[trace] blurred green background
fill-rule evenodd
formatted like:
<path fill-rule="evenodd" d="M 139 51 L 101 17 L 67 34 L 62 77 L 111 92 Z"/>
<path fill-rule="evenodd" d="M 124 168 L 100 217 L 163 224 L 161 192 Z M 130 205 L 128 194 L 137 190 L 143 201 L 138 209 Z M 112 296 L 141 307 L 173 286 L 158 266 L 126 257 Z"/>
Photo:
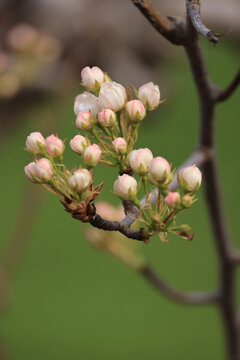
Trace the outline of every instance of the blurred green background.
<path fill-rule="evenodd" d="M 165 360 L 184 359 L 224 359 L 224 336 L 218 311 L 212 306 L 184 306 L 173 303 L 157 293 L 136 273 L 113 258 L 91 248 L 84 238 L 85 225 L 74 220 L 65 212 L 56 197 L 37 186 L 28 183 L 23 174 L 23 166 L 32 159 L 24 150 L 26 136 L 32 131 L 41 130 L 45 137 L 49 134 L 44 126 L 68 141 L 77 133 L 74 125 L 73 102 L 79 90 L 80 76 L 74 79 L 65 94 L 48 93 L 19 113 L 18 122 L 2 138 L 0 158 L 2 166 L 1 179 L 1 243 L 3 276 L 1 275 L 3 298 L 0 310 L 1 348 L 7 358 L 15 360 L 70 359 L 104 360 L 111 359 Z M 183 48 L 169 49 L 169 56 L 154 61 L 153 78 L 147 79 L 159 84 L 165 102 L 145 119 L 142 125 L 137 146 L 151 148 L 153 154 L 165 157 L 176 166 L 180 165 L 192 151 L 197 137 L 197 101 L 196 94 Z M 149 245 L 141 244 L 142 251 L 153 268 L 170 284 L 185 290 L 211 290 L 218 285 L 218 265 L 202 191 L 199 194 L 199 201 L 182 218 L 183 222 L 187 222 L 196 234 L 192 243 L 172 236 L 169 243 L 161 243 L 158 237 L 152 238 Z M 237 189 L 240 172 L 238 164 L 239 158 L 239 146 L 240 118 L 238 89 L 230 100 L 218 106 L 216 132 L 219 174 L 221 178 L 226 215 L 233 241 L 239 248 L 239 198 Z M 237 42 L 225 37 L 216 48 L 202 40 L 203 50 L 212 79 L 220 88 L 227 85 L 238 67 L 240 51 Z M 99 200 L 106 200 L 118 205 L 118 201 L 111 192 L 117 170 L 100 166 L 96 170 L 96 182 L 106 181 Z M 78 163 L 79 159 L 67 146 L 65 160 L 69 166 Z M 115 81 L 122 82 L 121 78 L 104 68 Z M 9 279 L 4 277 L 4 264 L 11 275 Z M 23 200 L 27 190 L 30 194 L 29 200 Z M 240 304 L 240 291 L 238 287 L 238 304 Z M 94 65 L 99 65 L 96 58 Z"/>

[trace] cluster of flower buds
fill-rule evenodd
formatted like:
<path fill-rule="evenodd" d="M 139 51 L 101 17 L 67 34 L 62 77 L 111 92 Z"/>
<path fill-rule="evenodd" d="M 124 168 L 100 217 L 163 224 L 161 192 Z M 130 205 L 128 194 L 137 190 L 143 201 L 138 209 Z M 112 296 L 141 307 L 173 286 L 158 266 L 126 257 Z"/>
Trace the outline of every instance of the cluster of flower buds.
<path fill-rule="evenodd" d="M 38 132 L 31 133 L 27 138 L 25 149 L 33 155 L 34 161 L 25 167 L 25 174 L 31 182 L 43 184 L 58 195 L 63 203 L 66 199 L 77 202 L 71 209 L 76 216 L 78 204 L 84 203 L 84 210 L 96 198 L 102 186 L 93 188 L 93 169 L 99 163 L 119 168 L 120 174 L 114 184 L 114 192 L 120 199 L 130 201 L 140 210 L 138 220 L 145 224 L 145 234 L 150 236 L 157 233 L 164 242 L 166 233 L 174 233 L 186 238 L 190 238 L 188 225 L 175 225 L 176 216 L 183 210 L 189 208 L 195 201 L 195 193 L 201 185 L 202 176 L 200 171 L 195 165 L 184 168 L 178 173 L 178 182 L 183 191 L 169 192 L 168 187 L 173 178 L 174 171 L 171 170 L 171 165 L 165 158 L 158 156 L 154 158 L 151 150 L 147 148 L 133 149 L 136 140 L 139 127 L 147 112 L 155 109 L 160 103 L 160 94 L 159 87 L 150 82 L 140 87 L 138 91 L 134 89 L 137 99 L 133 99 L 122 85 L 113 81 L 99 67 L 85 67 L 81 74 L 82 78 L 81 83 L 87 90 L 75 98 L 74 109 L 77 116 L 76 125 L 81 132 L 73 137 L 69 143 L 72 150 L 81 157 L 83 164 L 70 171 L 66 167 L 63 162 L 64 142 L 55 135 L 50 135 L 46 139 Z M 81 216 L 77 218 L 89 222 L 87 215 L 81 217 L 84 211 L 81 206 Z M 145 201 L 143 206 L 138 197 L 141 193 L 145 195 Z M 157 198 L 152 195 L 153 186 L 157 188 Z M 138 179 L 133 178 L 134 173 L 138 175 Z"/>

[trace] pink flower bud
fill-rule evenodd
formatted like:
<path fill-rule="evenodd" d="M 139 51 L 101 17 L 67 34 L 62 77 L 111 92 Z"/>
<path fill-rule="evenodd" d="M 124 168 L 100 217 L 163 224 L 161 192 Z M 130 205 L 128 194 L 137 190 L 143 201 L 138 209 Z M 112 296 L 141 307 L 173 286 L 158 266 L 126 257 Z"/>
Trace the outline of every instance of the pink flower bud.
<path fill-rule="evenodd" d="M 45 147 L 45 140 L 41 133 L 39 132 L 32 132 L 27 138 L 26 142 L 26 146 L 28 150 L 36 154 L 41 153 L 41 149 L 42 151 Z"/>
<path fill-rule="evenodd" d="M 132 177 L 126 174 L 122 174 L 124 175 L 118 176 L 118 178 L 114 184 L 114 191 L 117 196 L 124 200 L 133 200 L 136 198 L 137 190 L 137 181 Z"/>
<path fill-rule="evenodd" d="M 130 100 L 126 105 L 126 109 L 127 115 L 132 122 L 138 122 L 142 121 L 146 114 L 146 112 L 145 108 L 143 104 L 140 100 Z"/>
<path fill-rule="evenodd" d="M 165 201 L 166 205 L 173 207 L 173 208 L 177 206 L 180 202 L 180 196 L 178 192 L 169 192 L 167 196 L 165 197 Z"/>
<path fill-rule="evenodd" d="M 153 158 L 152 152 L 147 148 L 142 148 L 140 149 L 131 151 L 129 155 L 129 159 L 131 168 L 139 174 L 144 176 L 145 175 L 148 173 L 150 164 Z"/>
<path fill-rule="evenodd" d="M 114 151 L 118 154 L 125 154 L 127 150 L 127 144 L 124 138 L 119 137 L 117 138 L 113 141 L 112 142 Z"/>
<path fill-rule="evenodd" d="M 63 141 L 57 137 L 53 135 L 51 135 L 46 138 L 46 149 L 49 155 L 53 157 L 60 157 L 63 153 L 65 147 Z"/>
<path fill-rule="evenodd" d="M 70 146 L 74 152 L 75 152 L 81 155 L 86 147 L 87 147 L 88 143 L 85 137 L 84 137 L 80 135 L 76 135 L 73 139 L 70 140 Z"/>
<path fill-rule="evenodd" d="M 79 112 L 76 119 L 76 125 L 79 129 L 88 131 L 88 130 L 92 129 L 94 123 L 94 119 L 92 115 L 89 111 L 81 111 L 83 112 Z"/>
<path fill-rule="evenodd" d="M 178 181 L 180 186 L 186 191 L 192 192 L 198 190 L 201 184 L 202 179 L 202 175 L 201 172 L 196 165 L 192 165 L 182 169 L 179 173 L 178 176 Z"/>
<path fill-rule="evenodd" d="M 101 86 L 99 94 L 99 101 L 102 108 L 107 108 L 116 111 L 120 110 L 123 107 L 126 100 L 126 93 L 125 89 L 122 85 L 115 82 L 107 81 L 101 85 Z"/>
<path fill-rule="evenodd" d="M 193 203 L 194 198 L 193 197 L 189 195 L 185 195 L 184 197 L 183 195 L 182 201 L 182 205 L 187 208 L 191 207 L 191 206 Z"/>
<path fill-rule="evenodd" d="M 86 169 L 82 169 L 75 171 L 73 175 L 68 179 L 68 183 L 71 189 L 72 189 L 78 193 L 79 193 L 87 189 L 90 185 L 92 180 L 90 172 Z"/>
<path fill-rule="evenodd" d="M 26 176 L 31 182 L 35 183 L 39 182 L 36 179 L 37 175 L 36 170 L 36 163 L 34 162 L 32 162 L 30 163 L 24 167 L 24 171 Z"/>
<path fill-rule="evenodd" d="M 99 161 L 101 157 L 102 152 L 100 148 L 97 144 L 92 144 L 86 148 L 84 152 L 83 159 L 86 165 L 92 167 L 96 166 Z"/>
<path fill-rule="evenodd" d="M 82 72 L 81 73 L 82 81 L 82 85 L 91 90 L 97 90 L 103 82 L 104 82 L 105 78 L 104 74 L 100 68 L 96 66 L 92 67 L 93 68 L 87 67 L 83 68 Z"/>
<path fill-rule="evenodd" d="M 36 176 L 39 180 L 39 182 L 44 183 L 46 183 L 50 181 L 53 175 L 53 172 L 52 165 L 51 161 L 45 158 L 41 158 L 37 163 L 36 161 L 35 170 Z"/>
<path fill-rule="evenodd" d="M 161 157 L 155 157 L 151 162 L 149 167 L 149 171 L 150 179 L 152 178 L 153 179 L 157 182 L 162 183 L 167 179 L 170 174 L 170 166 L 167 160 Z"/>
<path fill-rule="evenodd" d="M 88 92 L 84 92 L 76 97 L 75 99 L 74 106 L 74 111 L 77 116 L 79 112 L 86 111 L 90 111 L 94 118 L 96 118 L 97 115 L 100 110 L 99 101 L 97 97 L 92 94 Z"/>
<path fill-rule="evenodd" d="M 102 126 L 107 127 L 113 127 L 115 125 L 116 121 L 116 115 L 112 110 L 108 109 L 103 109 L 98 115 L 98 121 Z"/>
<path fill-rule="evenodd" d="M 141 100 L 144 105 L 147 106 L 148 110 L 153 110 L 159 105 L 160 97 L 160 93 L 158 85 L 154 85 L 152 82 L 148 82 L 150 83 L 145 84 L 139 88 L 138 92 L 138 96 L 139 100 Z"/>

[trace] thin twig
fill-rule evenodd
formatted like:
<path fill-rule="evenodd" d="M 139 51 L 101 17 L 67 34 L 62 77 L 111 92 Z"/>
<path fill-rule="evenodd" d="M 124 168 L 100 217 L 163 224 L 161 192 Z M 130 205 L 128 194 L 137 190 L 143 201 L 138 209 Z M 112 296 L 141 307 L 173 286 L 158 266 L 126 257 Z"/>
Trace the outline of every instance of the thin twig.
<path fill-rule="evenodd" d="M 139 271 L 142 276 L 159 292 L 167 297 L 172 300 L 184 304 L 199 305 L 215 303 L 219 301 L 219 297 L 217 293 L 211 292 L 186 292 L 177 290 L 170 286 L 163 280 L 148 266 L 143 266 Z"/>
<path fill-rule="evenodd" d="M 215 102 L 221 102 L 227 100 L 234 92 L 240 84 L 240 68 L 239 68 L 234 78 L 228 87 L 224 90 L 218 90 L 215 96 Z"/>

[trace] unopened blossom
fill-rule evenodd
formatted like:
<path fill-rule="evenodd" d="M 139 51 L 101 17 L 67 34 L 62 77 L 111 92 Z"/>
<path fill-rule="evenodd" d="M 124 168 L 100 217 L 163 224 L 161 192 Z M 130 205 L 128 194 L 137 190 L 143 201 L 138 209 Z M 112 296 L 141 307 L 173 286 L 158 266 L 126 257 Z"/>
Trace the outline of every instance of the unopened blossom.
<path fill-rule="evenodd" d="M 121 137 L 120 137 L 116 138 L 116 139 L 112 141 L 114 151 L 118 154 L 125 154 L 127 150 L 127 144 L 125 139 Z"/>
<path fill-rule="evenodd" d="M 202 180 L 202 174 L 201 172 L 196 165 L 192 165 L 182 169 L 179 173 L 178 176 L 178 181 L 180 186 L 186 191 L 190 192 L 198 190 L 199 186 L 200 187 Z"/>
<path fill-rule="evenodd" d="M 152 178 L 157 182 L 162 183 L 167 179 L 170 174 L 170 166 L 167 160 L 161 157 L 155 157 L 151 162 L 149 167 L 149 171 L 150 179 Z"/>
<path fill-rule="evenodd" d="M 192 196 L 188 195 L 184 195 L 182 199 L 182 205 L 187 208 L 191 207 L 192 203 L 193 205 L 194 198 Z"/>
<path fill-rule="evenodd" d="M 90 90 L 97 90 L 104 81 L 105 80 L 105 76 L 103 72 L 99 67 L 95 66 L 91 68 L 87 66 L 81 71 L 82 85 L 89 89 Z"/>
<path fill-rule="evenodd" d="M 138 91 L 138 96 L 139 100 L 141 100 L 144 105 L 147 106 L 148 110 L 153 110 L 159 105 L 160 99 L 160 93 L 159 86 L 154 84 L 153 82 L 149 82 L 140 87 Z"/>
<path fill-rule="evenodd" d="M 126 103 L 126 110 L 128 118 L 133 122 L 137 122 L 135 123 L 142 121 L 146 114 L 146 112 L 145 108 L 143 104 L 140 100 L 132 100 Z"/>
<path fill-rule="evenodd" d="M 140 149 L 131 151 L 129 155 L 129 159 L 131 168 L 139 174 L 143 176 L 147 174 L 148 173 L 150 164 L 153 158 L 153 155 L 151 151 L 147 148 L 142 148 Z"/>
<path fill-rule="evenodd" d="M 99 101 L 97 97 L 92 94 L 88 92 L 84 92 L 76 97 L 75 99 L 74 106 L 74 111 L 77 116 L 79 112 L 86 111 L 90 111 L 94 118 L 96 118 L 97 115 L 101 108 L 99 105 Z"/>
<path fill-rule="evenodd" d="M 30 163 L 24 167 L 24 171 L 27 178 L 31 181 L 35 183 L 39 182 L 36 179 L 37 175 L 36 170 L 36 163 L 34 162 L 32 162 Z"/>
<path fill-rule="evenodd" d="M 90 172 L 86 169 L 82 169 L 75 171 L 73 175 L 68 179 L 68 183 L 71 189 L 72 189 L 78 193 L 80 193 L 88 188 L 91 183 L 92 180 Z"/>
<path fill-rule="evenodd" d="M 71 139 L 69 144 L 73 151 L 81 155 L 86 147 L 87 147 L 88 143 L 85 137 L 84 137 L 80 135 L 76 135 Z"/>
<path fill-rule="evenodd" d="M 26 142 L 26 146 L 28 150 L 36 154 L 40 153 L 43 148 L 44 150 L 45 146 L 45 140 L 41 133 L 39 132 L 33 132 L 27 137 Z"/>
<path fill-rule="evenodd" d="M 116 116 L 115 112 L 110 109 L 103 109 L 102 111 L 98 113 L 98 121 L 102 126 L 107 127 L 109 128 L 114 126 L 116 123 Z"/>
<path fill-rule="evenodd" d="M 65 147 L 63 141 L 57 137 L 53 135 L 51 135 L 46 138 L 46 149 L 49 155 L 53 157 L 60 157 L 63 153 Z"/>
<path fill-rule="evenodd" d="M 133 177 L 126 174 L 122 174 L 124 175 L 118 176 L 118 178 L 114 183 L 114 193 L 119 197 L 124 200 L 132 200 L 136 197 L 137 191 L 137 182 Z"/>
<path fill-rule="evenodd" d="M 93 116 L 92 116 L 91 112 L 87 111 L 82 111 L 78 113 L 76 120 L 76 125 L 79 129 L 89 131 L 87 130 L 91 130 L 95 121 L 94 120 Z"/>
<path fill-rule="evenodd" d="M 85 149 L 83 156 L 83 159 L 86 165 L 90 167 L 93 167 L 97 165 L 100 160 L 102 152 L 100 148 L 97 144 L 93 144 L 89 146 Z"/>
<path fill-rule="evenodd" d="M 126 99 L 126 92 L 124 87 L 120 84 L 115 82 L 107 81 L 101 85 L 101 86 L 99 94 L 99 101 L 102 108 L 106 108 L 110 109 L 114 111 L 119 111 L 124 106 Z"/>
<path fill-rule="evenodd" d="M 166 204 L 167 205 L 173 207 L 173 208 L 177 206 L 180 202 L 180 196 L 178 192 L 169 192 L 165 198 L 164 200 Z"/>

